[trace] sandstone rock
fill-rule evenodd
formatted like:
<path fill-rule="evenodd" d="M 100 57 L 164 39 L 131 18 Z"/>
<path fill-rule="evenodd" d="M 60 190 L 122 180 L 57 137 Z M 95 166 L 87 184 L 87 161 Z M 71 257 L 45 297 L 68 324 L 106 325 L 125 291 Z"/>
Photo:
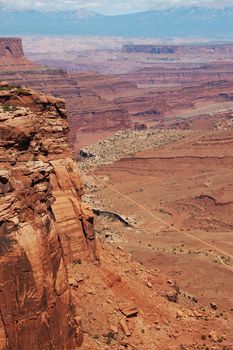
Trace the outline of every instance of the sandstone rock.
<path fill-rule="evenodd" d="M 153 286 L 151 282 L 148 282 L 147 284 L 148 288 L 152 288 Z"/>
<path fill-rule="evenodd" d="M 125 318 L 123 318 L 120 320 L 120 324 L 124 333 L 127 337 L 130 337 L 131 336 L 131 332 L 130 331 L 127 323 Z"/>
<path fill-rule="evenodd" d="M 138 313 L 138 308 L 130 302 L 122 302 L 124 303 L 120 303 L 119 306 L 120 311 L 127 317 L 136 316 Z"/>
<path fill-rule="evenodd" d="M 167 299 L 172 302 L 175 302 L 175 304 L 178 300 L 178 293 L 175 291 L 168 291 L 166 294 Z"/>
<path fill-rule="evenodd" d="M 202 317 L 202 312 L 201 314 L 198 310 L 194 310 L 193 313 L 194 317 L 198 318 L 196 319 L 201 319 Z"/>
<path fill-rule="evenodd" d="M 5 87 L 9 86 L 9 83 L 7 82 L 0 82 L 0 87 Z"/>
<path fill-rule="evenodd" d="M 9 350 L 22 349 L 74 349 L 82 343 L 82 327 L 71 298 L 71 286 L 78 283 L 73 279 L 72 268 L 73 262 L 82 259 L 97 259 L 95 245 L 94 216 L 91 209 L 82 204 L 83 185 L 74 162 L 69 148 L 67 135 L 68 129 L 67 118 L 60 111 L 58 106 L 64 107 L 64 101 L 37 94 L 30 90 L 17 88 L 11 90 L 9 86 L 7 97 L 10 104 L 19 108 L 17 116 L 10 110 L 6 112 L 0 108 L 0 143 L 0 305 L 0 348 Z M 40 96 L 40 101 L 47 101 L 42 110 L 34 100 Z M 51 125 L 51 111 L 57 116 Z M 24 106 L 28 107 L 29 114 L 25 114 Z M 0 95 L 0 105 L 5 102 Z"/>
<path fill-rule="evenodd" d="M 210 339 L 217 343 L 219 338 L 219 337 L 216 331 L 212 331 L 211 333 L 210 331 L 209 337 Z"/>
<path fill-rule="evenodd" d="M 213 310 L 217 310 L 217 305 L 215 303 L 211 302 L 210 305 Z"/>
<path fill-rule="evenodd" d="M 112 325 L 111 324 L 110 329 L 113 333 L 118 333 L 118 327 L 117 326 Z"/>
<path fill-rule="evenodd" d="M 112 288 L 113 287 L 117 284 L 119 284 L 121 281 L 121 276 L 117 274 L 112 272 L 113 273 L 108 273 L 106 277 L 107 277 L 107 283 L 108 287 Z"/>
<path fill-rule="evenodd" d="M 177 318 L 179 319 L 183 317 L 183 313 L 181 311 L 177 311 L 176 315 L 176 319 Z"/>
<path fill-rule="evenodd" d="M 0 45 L 0 57 L 8 56 L 15 58 L 19 58 L 23 56 L 23 53 L 22 42 L 20 38 L 1 38 Z M 3 86 L 7 86 L 5 84 L 7 83 L 3 82 Z"/>

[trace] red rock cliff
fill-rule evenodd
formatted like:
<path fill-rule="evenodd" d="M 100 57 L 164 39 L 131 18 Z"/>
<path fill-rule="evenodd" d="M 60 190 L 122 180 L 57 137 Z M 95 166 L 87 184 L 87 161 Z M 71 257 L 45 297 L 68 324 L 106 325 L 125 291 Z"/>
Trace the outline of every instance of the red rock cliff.
<path fill-rule="evenodd" d="M 72 303 L 72 298 L 69 279 L 72 266 L 85 259 L 96 259 L 95 246 L 95 237 L 92 211 L 80 202 L 83 191 L 82 182 L 76 170 L 76 165 L 72 159 L 67 139 L 68 125 L 64 109 L 64 101 L 36 93 L 28 89 L 16 88 L 1 82 L 0 87 L 0 233 L 0 350 L 16 349 L 20 350 L 35 349 L 74 349 L 82 344 L 82 329 L 78 311 Z"/>
<path fill-rule="evenodd" d="M 22 40 L 19 38 L 1 38 L 0 41 L 0 57 L 6 56 L 15 58 L 19 58 L 24 56 L 22 44 Z"/>

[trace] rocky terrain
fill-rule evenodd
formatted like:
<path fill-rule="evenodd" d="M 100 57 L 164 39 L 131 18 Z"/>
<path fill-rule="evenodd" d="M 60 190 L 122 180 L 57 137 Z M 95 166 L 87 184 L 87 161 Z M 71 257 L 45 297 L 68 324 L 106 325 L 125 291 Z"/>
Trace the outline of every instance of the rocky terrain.
<path fill-rule="evenodd" d="M 216 311 L 196 303 L 183 295 L 174 279 L 168 278 L 157 268 L 146 268 L 114 244 L 109 244 L 103 240 L 97 224 L 98 238 L 96 243 L 93 213 L 88 205 L 82 202 L 83 186 L 75 164 L 72 159 L 67 137 L 68 127 L 63 100 L 37 93 L 27 88 L 1 83 L 0 103 L 1 161 L 1 186 L 0 271 L 1 275 L 0 322 L 0 348 L 4 350 L 17 349 L 74 349 L 80 347 L 86 350 L 109 349 L 136 349 L 145 350 L 151 347 L 159 349 L 205 349 L 208 345 L 215 349 L 231 349 L 230 318 L 218 317 Z"/>
<path fill-rule="evenodd" d="M 64 101 L 37 93 L 31 90 L 12 86 L 6 83 L 0 83 L 0 99 L 1 167 L 0 176 L 1 198 L 0 243 L 1 261 L 0 266 L 1 276 L 0 321 L 0 349 L 65 349 L 72 349 L 82 343 L 82 333 L 80 320 L 71 296 L 70 280 L 73 266 L 77 260 L 88 259 L 97 260 L 95 249 L 95 238 L 93 224 L 93 213 L 80 201 L 83 192 L 81 180 L 76 170 L 76 166 L 71 157 L 67 139 L 68 125 L 64 109 Z"/>
<path fill-rule="evenodd" d="M 73 116 L 73 130 L 79 124 L 79 138 L 84 131 L 88 133 L 92 144 L 93 131 L 99 132 L 104 125 L 105 130 L 112 129 L 112 124 L 107 120 L 105 110 L 101 111 L 104 105 L 111 111 L 113 107 L 118 109 L 118 117 L 114 116 L 118 129 L 120 124 L 126 127 L 122 122 L 126 117 L 133 127 L 138 124 L 144 124 L 148 126 L 165 127 L 177 127 L 188 128 L 192 124 L 191 128 L 214 128 L 216 122 L 212 123 L 213 117 L 219 119 L 219 112 L 224 120 L 224 113 L 228 116 L 232 110 L 231 100 L 232 90 L 232 58 L 230 44 L 207 44 L 197 45 L 174 43 L 167 45 L 156 45 L 152 47 L 169 48 L 180 48 L 175 54 L 164 53 L 159 55 L 148 53 L 129 53 L 119 49 L 120 38 L 114 41 L 109 39 L 98 49 L 99 42 L 98 38 L 87 38 L 85 48 L 82 38 L 66 39 L 67 51 L 62 52 L 60 61 L 55 58 L 53 52 L 47 53 L 47 60 L 42 58 L 41 47 L 36 49 L 34 42 L 34 52 L 32 57 L 50 65 L 67 69 L 69 73 L 69 77 L 78 82 L 81 87 L 80 98 L 68 96 L 71 101 L 68 108 Z M 86 106 L 90 105 L 95 110 L 100 111 L 99 116 L 103 115 L 104 122 L 94 130 L 93 121 L 99 117 L 92 119 L 88 109 L 83 114 L 76 110 L 76 104 L 83 105 L 82 100 Z M 28 39 L 24 39 L 28 51 L 32 42 Z M 50 39 L 46 38 L 41 42 L 48 46 Z M 61 45 L 62 39 L 55 39 L 59 49 Z M 135 45 L 141 47 L 151 47 L 148 43 Z M 94 70 L 100 73 L 88 72 L 86 70 Z M 77 148 L 83 147 L 78 142 Z M 90 122 L 90 130 L 86 127 Z M 38 38 L 35 42 L 41 44 Z M 128 117 L 123 113 L 128 112 Z M 191 120 L 195 119 L 194 124 Z"/>
<path fill-rule="evenodd" d="M 218 130 L 190 133 L 184 138 L 159 146 L 159 139 L 157 146 L 138 153 L 122 156 L 120 160 L 116 160 L 121 151 L 117 143 L 111 145 L 113 151 L 112 162 L 108 159 L 108 165 L 102 166 L 93 161 L 93 168 L 89 168 L 89 174 L 87 183 L 90 193 L 86 200 L 91 203 L 93 197 L 97 207 L 103 211 L 107 209 L 123 216 L 132 228 L 116 225 L 113 229 L 109 228 L 109 223 L 101 222 L 100 226 L 105 228 L 106 236 L 121 245 L 147 266 L 161 266 L 162 271 L 176 278 L 182 288 L 187 288 L 188 294 L 193 295 L 207 306 L 211 302 L 216 303 L 221 310 L 231 313 L 231 301 L 229 283 L 233 270 L 231 248 L 232 220 L 229 214 L 232 209 L 231 153 L 232 130 Z M 92 150 L 101 155 L 101 150 L 93 146 Z M 87 164 L 91 164 L 91 160 L 86 160 Z M 103 198 L 108 199 L 107 205 Z M 155 139 L 159 133 L 154 135 Z"/>
<path fill-rule="evenodd" d="M 79 167 L 80 171 L 86 173 L 90 169 L 104 165 L 111 164 L 127 156 L 131 156 L 140 151 L 159 147 L 165 144 L 171 143 L 177 140 L 190 136 L 190 131 L 174 130 L 162 130 L 154 129 L 156 130 L 149 129 L 151 130 L 143 130 L 139 131 L 129 130 L 119 131 L 104 140 L 80 150 L 79 161 Z"/>
<path fill-rule="evenodd" d="M 49 68 L 37 65 L 25 58 L 23 54 L 22 43 L 21 39 L 5 39 L 0 39 L 0 45 L 10 48 L 0 56 L 0 76 L 1 80 L 28 86 L 42 92 L 66 99 L 68 116 L 71 127 L 70 137 L 70 141 L 75 147 L 76 141 L 77 131 L 98 131 L 109 130 L 113 131 L 131 127 L 131 122 L 127 110 L 123 108 L 112 99 L 105 99 L 104 95 L 107 90 L 112 96 L 119 88 L 123 93 L 126 89 L 137 88 L 135 84 L 129 82 L 127 83 L 116 77 L 105 78 L 94 73 L 86 73 L 84 76 L 75 74 L 70 74 L 60 69 Z M 14 55 L 15 52 L 21 53 L 19 57 Z"/>
<path fill-rule="evenodd" d="M 233 309 L 230 286 L 232 278 L 232 168 L 232 82 L 230 64 L 192 67 L 188 64 L 183 76 L 181 66 L 173 74 L 171 66 L 166 69 L 167 80 L 158 75 L 159 65 L 144 71 L 119 77 L 91 72 L 69 73 L 59 69 L 45 68 L 30 63 L 30 69 L 20 69 L 16 59 L 6 70 L 4 60 L 0 76 L 12 82 L 0 84 L 0 204 L 1 208 L 0 231 L 0 350 L 54 349 L 115 350 L 195 350 L 232 350 Z M 77 170 L 68 142 L 68 119 L 71 128 L 70 141 L 81 149 L 78 167 L 82 173 L 84 185 Z M 203 68 L 203 81 L 191 83 L 191 76 L 198 77 Z M 22 83 L 46 92 L 46 95 L 24 87 Z M 66 97 L 69 117 L 66 111 L 62 93 Z M 126 130 L 115 133 L 119 127 Z M 4 57 L 11 53 L 7 50 Z"/>
<path fill-rule="evenodd" d="M 68 69 L 68 73 L 61 69 L 44 67 L 31 62 L 23 56 L 22 45 L 20 39 L 9 39 L 5 38 L 0 41 L 2 47 L 9 47 L 0 59 L 1 70 L 0 75 L 1 80 L 29 86 L 39 91 L 66 99 L 67 110 L 70 126 L 70 141 L 76 154 L 88 142 L 90 144 L 103 139 L 119 129 L 138 128 L 151 128 L 210 129 L 217 128 L 219 123 L 228 127 L 231 122 L 233 85 L 231 53 L 228 49 L 229 45 L 217 45 L 211 55 L 202 53 L 202 49 L 208 51 L 209 45 L 202 45 L 198 51 L 199 46 L 195 46 L 195 52 L 175 54 L 174 61 L 169 61 L 169 54 L 158 55 L 159 59 L 155 58 L 155 54 L 126 53 L 116 50 L 78 51 L 78 47 L 72 51 L 66 52 L 60 66 Z M 95 66 L 98 61 L 101 67 L 102 74 L 91 71 L 78 73 L 76 69 L 69 69 L 69 65 L 81 67 L 84 62 L 88 68 L 99 69 Z M 70 44 L 67 38 L 67 51 L 76 41 L 72 39 Z M 112 71 L 124 72 L 124 74 L 108 74 Z M 14 52 L 20 53 L 19 58 L 13 58 Z M 51 44 L 49 40 L 42 39 L 44 43 Z M 32 48 L 36 49 L 36 39 Z"/>
<path fill-rule="evenodd" d="M 216 310 L 216 318 L 223 318 L 232 324 L 232 305 L 229 284 L 232 278 L 233 265 L 232 246 L 232 219 L 230 213 L 232 209 L 232 173 L 231 169 L 232 157 L 232 130 L 201 131 L 188 134 L 175 142 L 168 133 L 166 144 L 160 142 L 160 132 L 154 132 L 151 143 L 146 146 L 144 152 L 137 152 L 137 147 L 134 143 L 135 134 L 130 132 L 118 133 L 113 137 L 86 149 L 96 155 L 79 163 L 81 169 L 89 172 L 84 176 L 87 192 L 84 200 L 96 208 L 98 216 L 96 223 L 97 232 L 103 239 L 121 246 L 145 266 L 154 268 L 159 267 L 162 272 L 168 274 L 171 279 L 175 278 L 179 286 L 182 295 L 205 310 L 210 308 Z M 229 340 L 225 346 L 224 341 L 217 344 L 206 343 L 204 349 L 231 349 L 233 341 Z M 127 154 L 121 146 L 122 141 L 131 150 L 133 154 Z M 202 348 L 197 341 L 196 348 Z M 103 151 L 109 148 L 109 154 Z M 137 138 L 142 138 L 144 131 Z M 127 133 L 126 142 L 123 138 Z"/>

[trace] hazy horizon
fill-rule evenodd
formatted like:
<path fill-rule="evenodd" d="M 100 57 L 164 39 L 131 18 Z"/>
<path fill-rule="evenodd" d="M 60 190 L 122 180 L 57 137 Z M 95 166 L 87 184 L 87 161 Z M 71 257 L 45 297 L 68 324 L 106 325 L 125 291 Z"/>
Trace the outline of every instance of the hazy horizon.
<path fill-rule="evenodd" d="M 158 0 L 129 0 L 126 2 L 121 0 L 113 4 L 111 0 L 81 0 L 77 1 L 73 0 L 58 0 L 55 4 L 48 0 L 33 1 L 29 0 L 0 0 L 0 4 L 4 9 L 15 10 L 29 10 L 52 11 L 82 10 L 93 11 L 106 15 L 114 15 L 127 14 L 153 10 L 159 10 L 184 6 L 185 7 L 195 6 L 221 8 L 231 6 L 233 6 L 233 0 L 224 0 L 219 3 L 219 1 L 213 0 L 168 0 L 164 1 Z"/>

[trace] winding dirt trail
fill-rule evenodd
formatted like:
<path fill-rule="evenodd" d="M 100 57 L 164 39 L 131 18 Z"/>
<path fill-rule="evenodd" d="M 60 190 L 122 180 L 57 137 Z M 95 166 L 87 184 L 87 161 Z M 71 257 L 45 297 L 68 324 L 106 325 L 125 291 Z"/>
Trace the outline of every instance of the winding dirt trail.
<path fill-rule="evenodd" d="M 182 231 L 171 224 L 165 220 L 162 219 L 156 215 L 143 205 L 139 203 L 130 197 L 122 193 L 113 187 L 107 184 L 100 179 L 99 179 L 97 175 L 92 170 L 91 174 L 95 179 L 97 181 L 103 185 L 111 190 L 111 191 L 116 193 L 126 200 L 129 201 L 137 206 L 152 217 L 154 221 L 160 222 L 161 224 L 165 225 L 171 229 L 172 230 L 176 232 L 200 243 L 206 246 L 207 247 L 212 249 L 219 253 L 224 255 L 233 260 L 233 255 L 232 255 L 210 243 L 197 237 L 186 231 Z M 221 257 L 219 257 L 222 265 L 224 268 L 233 272 L 233 267 L 229 266 L 224 262 L 222 261 Z"/>

